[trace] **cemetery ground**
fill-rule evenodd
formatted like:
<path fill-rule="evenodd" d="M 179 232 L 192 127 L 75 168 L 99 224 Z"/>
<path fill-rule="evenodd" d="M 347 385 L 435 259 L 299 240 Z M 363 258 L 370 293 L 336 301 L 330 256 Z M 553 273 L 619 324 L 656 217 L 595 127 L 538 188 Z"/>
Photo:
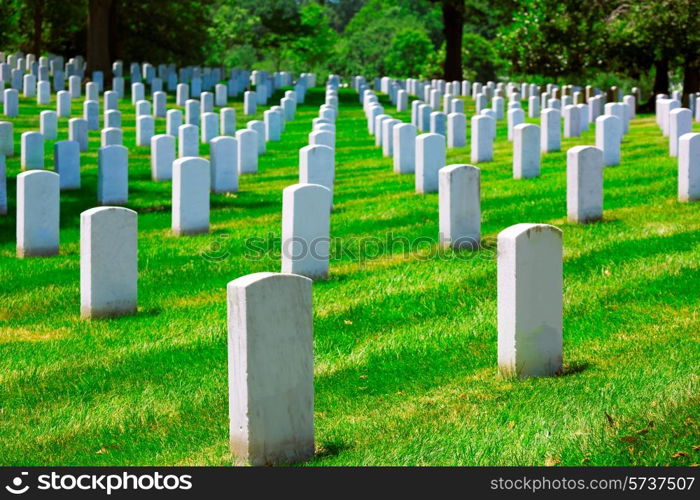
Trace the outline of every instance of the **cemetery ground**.
<path fill-rule="evenodd" d="M 622 144 L 622 165 L 605 169 L 604 222 L 576 226 L 566 221 L 566 150 L 575 145 L 594 144 L 594 125 L 579 138 L 562 138 L 562 152 L 543 155 L 541 178 L 521 180 L 512 179 L 512 144 L 506 140 L 506 121 L 499 122 L 494 162 L 480 164 L 484 250 L 438 251 L 438 194 L 415 195 L 413 175 L 396 175 L 369 133 L 356 92 L 341 88 L 337 125 L 335 207 L 331 217 L 331 234 L 343 252 L 331 260 L 329 280 L 314 282 L 315 425 L 317 456 L 308 465 L 685 465 L 700 463 L 700 293 L 700 217 L 697 204 L 677 202 L 677 160 L 668 156 L 668 139 L 662 135 L 652 115 L 639 115 Z M 258 271 L 279 271 L 282 188 L 298 182 L 298 149 L 304 146 L 324 93 L 322 88 L 312 88 L 278 142 L 269 142 L 258 174 L 242 176 L 238 195 L 212 194 L 211 234 L 177 238 L 170 233 L 171 183 L 151 181 L 148 147 L 135 147 L 133 107 L 123 99 L 124 142 L 129 149 L 129 207 L 139 212 L 139 314 L 111 320 L 81 320 L 79 290 L 79 213 L 96 205 L 98 131 L 90 131 L 90 150 L 82 155 L 82 189 L 61 192 L 61 245 L 58 257 L 17 259 L 15 255 L 15 178 L 19 171 L 20 132 L 39 129 L 39 112 L 56 106 L 41 107 L 23 97 L 15 124 L 16 156 L 7 159 L 9 215 L 0 217 L 1 296 L 0 335 L 0 458 L 2 465 L 230 465 L 228 438 L 226 283 L 238 277 Z M 560 376 L 517 380 L 497 376 L 496 274 L 495 237 L 504 228 L 522 222 L 549 223 L 564 230 L 564 371 Z M 272 242 L 271 252 L 256 256 L 245 245 L 250 237 Z M 469 163 L 469 146 L 448 151 L 448 164 Z M 414 242 L 413 248 L 380 248 L 389 237 Z M 249 119 L 236 101 L 238 129 Z M 409 123 L 411 112 L 397 113 L 384 101 L 387 111 Z M 67 138 L 67 118 L 59 121 L 59 140 Z M 52 168 L 51 141 L 46 142 L 46 166 Z M 474 101 L 466 97 L 465 114 L 474 115 Z M 73 116 L 80 116 L 82 100 L 73 100 Z M 165 119 L 156 118 L 156 134 L 165 129 Z"/>

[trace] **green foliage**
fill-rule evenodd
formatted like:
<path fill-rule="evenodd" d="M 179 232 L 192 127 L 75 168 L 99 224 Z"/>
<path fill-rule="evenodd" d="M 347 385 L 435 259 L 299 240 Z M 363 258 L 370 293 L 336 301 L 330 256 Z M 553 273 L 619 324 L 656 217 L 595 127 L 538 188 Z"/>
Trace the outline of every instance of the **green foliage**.
<path fill-rule="evenodd" d="M 117 27 L 114 42 L 118 56 L 127 61 L 148 61 L 153 63 L 172 62 L 182 65 L 189 64 L 201 64 L 205 54 L 208 40 L 208 33 L 205 27 L 209 22 L 213 0 L 150 0 L 146 2 L 139 0 L 117 0 Z"/>
<path fill-rule="evenodd" d="M 599 1 L 581 2 L 577 0 L 518 0 L 512 22 L 502 27 L 498 37 L 501 54 L 509 61 L 514 72 L 542 74 L 551 77 L 566 75 L 580 75 L 587 67 L 600 64 L 597 57 L 601 45 L 605 43 L 605 34 L 603 30 L 604 8 L 609 2 Z"/>
<path fill-rule="evenodd" d="M 384 66 L 387 74 L 392 77 L 399 78 L 417 77 L 423 74 L 428 62 L 430 55 L 434 50 L 432 44 L 425 31 L 414 28 L 405 28 L 396 34 L 388 50 L 384 59 Z"/>
<path fill-rule="evenodd" d="M 649 0 L 644 2 L 631 2 L 622 4 L 610 17 L 607 27 L 611 42 L 608 52 L 609 61 L 618 71 L 636 71 L 648 68 L 656 59 L 682 59 L 687 55 L 700 57 L 700 3 L 688 0 Z"/>
<path fill-rule="evenodd" d="M 0 4 L 2 8 L 2 15 L 0 15 L 0 46 L 2 51 L 11 51 L 19 49 L 19 42 L 21 35 L 18 28 L 20 20 L 20 13 L 22 6 L 22 2 L 18 0 L 3 0 Z"/>
<path fill-rule="evenodd" d="M 315 71 L 319 73 L 327 70 L 324 64 L 332 55 L 338 35 L 330 26 L 326 12 L 322 6 L 315 2 L 310 2 L 302 6 L 300 13 L 300 25 L 299 36 L 290 42 L 285 52 L 286 60 L 290 63 L 288 69 L 300 73 L 306 71 Z"/>
<path fill-rule="evenodd" d="M 469 80 L 485 82 L 490 80 L 495 81 L 505 68 L 505 63 L 500 57 L 492 41 L 484 39 L 481 35 L 470 33 L 463 34 L 462 56 L 464 77 Z"/>
<path fill-rule="evenodd" d="M 422 33 L 416 47 L 422 51 L 426 49 L 425 40 L 430 38 L 431 30 L 429 25 L 424 22 L 434 20 L 435 12 L 440 12 L 425 2 L 417 1 L 387 0 L 369 0 L 346 27 L 342 37 L 338 42 L 337 56 L 331 63 L 333 71 L 343 74 L 362 74 L 368 77 L 380 76 L 389 73 L 395 69 L 399 63 L 392 53 L 403 50 L 402 46 L 410 42 L 405 39 L 394 46 L 396 36 L 407 31 Z M 420 17 L 417 12 L 426 12 L 426 17 Z"/>
<path fill-rule="evenodd" d="M 110 0 L 110 55 L 128 61 L 147 60 L 153 63 L 200 64 L 279 70 L 336 72 L 344 75 L 442 77 L 445 63 L 442 0 L 133 0 Z M 700 81 L 700 2 L 689 0 L 551 0 L 463 0 L 464 26 L 463 55 L 464 77 L 482 80 L 526 74 L 554 81 L 587 83 L 628 77 L 629 81 L 648 82 L 659 62 L 663 62 L 661 77 L 668 71 L 672 80 Z M 0 50 L 49 53 L 71 56 L 85 53 L 88 0 L 3 0 L 0 21 Z M 606 78 L 595 76 L 604 71 Z"/>
<path fill-rule="evenodd" d="M 335 1 L 328 1 L 324 2 L 324 7 L 329 20 L 329 24 L 336 32 L 341 33 L 354 16 L 363 6 L 368 0 L 337 0 Z"/>

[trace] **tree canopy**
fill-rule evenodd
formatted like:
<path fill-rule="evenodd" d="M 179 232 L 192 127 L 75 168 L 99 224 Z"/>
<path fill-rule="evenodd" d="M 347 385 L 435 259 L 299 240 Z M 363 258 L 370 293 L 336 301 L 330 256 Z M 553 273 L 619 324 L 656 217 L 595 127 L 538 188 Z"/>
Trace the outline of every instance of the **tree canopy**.
<path fill-rule="evenodd" d="M 660 92 L 668 91 L 671 82 L 681 82 L 688 91 L 700 91 L 700 2 L 693 0 L 525 0 L 337 0 L 137 0 L 0 0 L 3 14 L 0 18 L 0 46 L 5 51 L 87 55 L 89 69 L 103 69 L 115 59 L 161 63 L 222 65 L 273 70 L 311 71 L 374 76 L 489 79 L 526 77 L 596 84 L 617 79 Z"/>

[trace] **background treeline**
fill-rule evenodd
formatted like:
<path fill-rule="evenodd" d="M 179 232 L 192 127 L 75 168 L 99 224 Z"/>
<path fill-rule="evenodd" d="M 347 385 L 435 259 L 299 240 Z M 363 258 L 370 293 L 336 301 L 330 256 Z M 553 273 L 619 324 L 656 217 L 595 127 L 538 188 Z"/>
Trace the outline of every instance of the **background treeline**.
<path fill-rule="evenodd" d="M 87 54 L 90 69 L 106 69 L 114 59 L 185 64 L 218 64 L 259 69 L 328 72 L 372 76 L 468 78 L 484 81 L 499 78 L 558 81 L 606 86 L 613 84 L 639 86 L 651 93 L 666 92 L 672 84 L 682 84 L 687 93 L 700 90 L 700 0 L 691 0 L 389 0 L 0 0 L 0 48 L 62 55 Z"/>

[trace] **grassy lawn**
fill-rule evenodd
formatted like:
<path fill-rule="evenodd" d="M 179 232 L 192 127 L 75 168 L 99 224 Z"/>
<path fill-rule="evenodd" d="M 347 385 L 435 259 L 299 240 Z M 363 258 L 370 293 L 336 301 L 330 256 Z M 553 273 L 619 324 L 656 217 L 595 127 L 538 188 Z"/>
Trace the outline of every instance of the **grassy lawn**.
<path fill-rule="evenodd" d="M 677 164 L 652 116 L 638 116 L 622 146 L 622 165 L 605 170 L 604 222 L 587 225 L 566 223 L 566 150 L 574 145 L 594 144 L 594 126 L 580 138 L 563 140 L 562 152 L 544 155 L 541 178 L 514 181 L 505 121 L 499 123 L 494 162 L 482 164 L 482 232 L 487 248 L 478 252 L 437 252 L 438 194 L 416 195 L 412 175 L 397 175 L 370 135 L 356 93 L 342 89 L 337 131 L 335 209 L 331 217 L 331 234 L 343 242 L 330 266 L 330 280 L 314 283 L 316 425 L 317 457 L 310 465 L 688 465 L 700 462 L 700 386 L 700 205 L 676 202 Z M 139 314 L 114 320 L 83 321 L 79 316 L 79 213 L 96 205 L 98 131 L 90 131 L 90 151 L 82 154 L 82 189 L 61 194 L 61 255 L 48 258 L 15 258 L 15 177 L 19 172 L 20 132 L 39 128 L 40 108 L 33 99 L 22 99 L 15 125 L 16 155 L 7 160 L 9 215 L 0 217 L 0 465 L 230 465 L 228 449 L 226 283 L 245 274 L 279 270 L 282 189 L 298 181 L 298 149 L 305 145 L 324 92 L 313 88 L 278 142 L 269 143 L 258 174 L 242 177 L 237 195 L 212 195 L 211 234 L 176 238 L 170 232 L 171 183 L 150 181 L 149 148 L 136 147 L 133 107 L 126 99 L 122 103 L 125 145 L 129 147 L 129 207 L 139 212 Z M 496 375 L 496 234 L 508 226 L 523 222 L 550 223 L 562 228 L 564 237 L 564 376 L 511 381 Z M 272 240 L 272 250 L 258 256 L 246 249 L 246 238 Z M 468 147 L 448 151 L 448 163 L 470 163 Z M 59 119 L 59 139 L 67 139 L 67 119 Z M 47 143 L 47 168 L 53 168 L 52 144 Z M 238 126 L 244 127 L 241 102 L 236 102 Z M 73 102 L 74 117 L 81 114 L 82 100 Z M 165 133 L 165 120 L 157 119 L 156 133 Z M 403 249 L 402 238 L 422 243 Z M 467 99 L 465 113 L 474 114 L 473 100 Z M 410 113 L 391 113 L 410 122 Z M 389 238 L 400 242 L 387 250 Z M 281 91 L 269 103 L 277 104 Z"/>

